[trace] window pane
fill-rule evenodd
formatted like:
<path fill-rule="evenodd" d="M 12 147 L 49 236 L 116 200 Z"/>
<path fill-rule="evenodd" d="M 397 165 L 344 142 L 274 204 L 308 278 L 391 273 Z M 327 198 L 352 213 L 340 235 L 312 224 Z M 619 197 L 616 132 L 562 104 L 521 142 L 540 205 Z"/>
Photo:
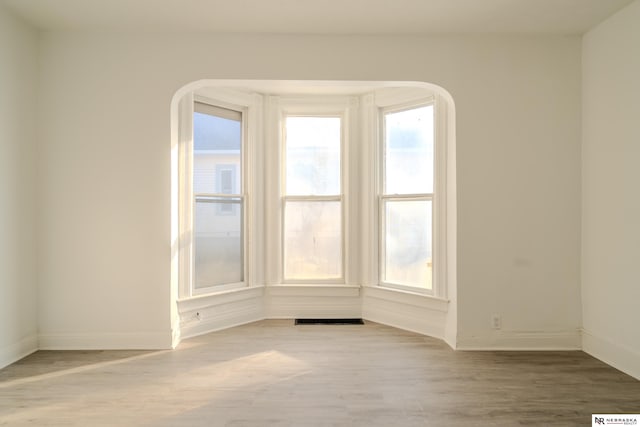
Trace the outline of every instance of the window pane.
<path fill-rule="evenodd" d="M 432 201 L 385 201 L 384 212 L 385 216 L 384 247 L 385 258 L 383 268 L 383 282 L 422 288 L 432 290 Z"/>
<path fill-rule="evenodd" d="M 336 117 L 286 117 L 286 195 L 340 195 L 340 179 L 341 119 Z"/>
<path fill-rule="evenodd" d="M 242 129 L 241 121 L 195 112 L 194 117 L 193 190 L 195 194 L 202 193 L 228 193 L 222 190 L 228 189 L 234 194 L 240 194 Z M 225 177 L 223 173 L 215 173 L 220 170 L 220 166 L 224 166 L 228 170 L 234 170 L 232 178 L 226 175 L 226 179 L 233 181 L 221 182 Z"/>
<path fill-rule="evenodd" d="M 335 201 L 292 201 L 286 202 L 284 228 L 284 279 L 336 279 L 342 277 L 342 257 L 341 202 Z"/>
<path fill-rule="evenodd" d="M 194 285 L 195 289 L 221 284 L 243 282 L 242 229 L 242 201 L 236 198 L 230 199 L 198 197 L 195 204 L 194 219 L 194 254 L 195 258 L 194 273 Z"/>
<path fill-rule="evenodd" d="M 434 140 L 434 122 L 433 105 L 422 107 L 394 113 L 385 114 L 385 174 L 384 182 L 385 194 L 413 194 L 432 193 L 434 170 L 433 166 Z"/>

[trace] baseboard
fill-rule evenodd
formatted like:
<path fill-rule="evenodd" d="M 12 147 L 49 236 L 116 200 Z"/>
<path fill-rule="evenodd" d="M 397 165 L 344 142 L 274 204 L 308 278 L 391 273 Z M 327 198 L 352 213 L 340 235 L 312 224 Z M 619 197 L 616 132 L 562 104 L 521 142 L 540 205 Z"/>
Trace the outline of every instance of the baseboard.
<path fill-rule="evenodd" d="M 208 318 L 204 313 L 198 318 L 193 317 L 183 322 L 180 329 L 181 340 L 182 340 L 209 333 L 257 321 L 264 319 L 264 314 L 260 306 L 243 307 L 236 307 L 226 313 L 218 313 Z"/>
<path fill-rule="evenodd" d="M 17 342 L 0 349 L 0 369 L 1 369 L 33 353 L 38 350 L 38 337 L 34 334 L 26 337 Z"/>
<path fill-rule="evenodd" d="M 432 302 L 419 300 L 413 301 L 393 300 L 389 299 L 384 296 L 380 297 L 365 290 L 363 301 L 363 318 L 374 322 L 417 333 L 441 339 L 445 337 L 444 336 L 446 317 L 446 303 L 436 302 L 434 307 Z M 424 299 L 423 297 L 417 296 L 416 298 Z"/>
<path fill-rule="evenodd" d="M 175 326 L 177 327 L 172 327 L 172 348 L 175 349 L 180 343 L 182 339 L 181 331 L 179 326 Z"/>
<path fill-rule="evenodd" d="M 321 286 L 312 286 L 279 285 L 266 288 L 264 304 L 265 308 L 265 317 L 274 319 L 282 318 L 362 318 L 360 294 L 360 288 L 356 286 L 333 285 Z"/>
<path fill-rule="evenodd" d="M 582 341 L 583 351 L 617 369 L 639 380 L 640 380 L 640 353 L 597 336 L 583 329 L 582 334 Z"/>
<path fill-rule="evenodd" d="M 485 351 L 489 350 L 510 351 L 552 351 L 581 350 L 581 338 L 580 331 L 576 329 L 567 331 L 507 331 L 501 330 L 495 331 L 491 334 L 478 336 L 458 337 L 458 341 L 456 347 L 457 350 L 472 350 Z"/>
<path fill-rule="evenodd" d="M 45 333 L 39 335 L 39 348 L 43 350 L 150 350 L 172 349 L 172 331 L 165 332 L 134 333 Z"/>
<path fill-rule="evenodd" d="M 180 320 L 180 338 L 184 339 L 264 319 L 263 298 L 264 292 L 263 287 L 250 287 L 221 293 L 187 299 L 178 302 L 178 309 Z"/>

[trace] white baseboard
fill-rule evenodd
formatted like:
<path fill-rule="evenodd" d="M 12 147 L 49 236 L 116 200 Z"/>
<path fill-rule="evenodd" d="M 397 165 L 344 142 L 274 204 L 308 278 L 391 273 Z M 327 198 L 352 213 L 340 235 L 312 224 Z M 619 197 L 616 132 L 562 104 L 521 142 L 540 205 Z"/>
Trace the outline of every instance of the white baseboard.
<path fill-rule="evenodd" d="M 13 363 L 33 353 L 38 350 L 38 337 L 34 334 L 26 337 L 15 343 L 9 345 L 0 349 L 0 369 Z"/>
<path fill-rule="evenodd" d="M 43 350 L 151 350 L 172 349 L 172 331 L 165 332 L 131 333 L 45 333 L 39 335 L 39 348 Z"/>
<path fill-rule="evenodd" d="M 206 310 L 201 311 L 200 318 L 192 317 L 181 323 L 181 340 L 193 337 L 253 322 L 264 319 L 264 315 L 261 306 L 252 305 L 248 307 L 246 305 L 243 307 L 235 303 L 234 306 L 225 307 L 225 312 L 218 312 L 213 315 L 209 315 Z"/>
<path fill-rule="evenodd" d="M 498 330 L 488 335 L 477 336 L 459 337 L 456 348 L 458 350 L 473 350 L 484 351 L 488 350 L 511 351 L 529 351 L 581 350 L 581 339 L 580 330 L 576 330 L 548 332 L 549 331 L 510 331 Z"/>
<path fill-rule="evenodd" d="M 405 330 L 437 338 L 443 339 L 444 335 L 446 318 L 447 302 L 418 295 L 412 295 L 385 290 L 365 288 L 363 299 L 363 317 L 368 320 Z"/>
<path fill-rule="evenodd" d="M 290 285 L 266 286 L 265 301 L 265 318 L 362 318 L 360 294 L 360 288 L 356 286 L 314 286 L 304 285 L 300 286 Z"/>
<path fill-rule="evenodd" d="M 640 380 L 640 352 L 635 351 L 627 347 L 616 344 L 608 340 L 597 336 L 587 331 L 582 330 L 582 341 L 583 351 L 615 368 Z"/>
<path fill-rule="evenodd" d="M 179 325 L 178 326 L 172 327 L 172 348 L 174 349 L 178 346 L 181 341 L 182 337 L 181 332 Z"/>
<path fill-rule="evenodd" d="M 178 304 L 180 319 L 180 338 L 184 339 L 264 319 L 263 298 L 263 288 L 247 288 L 237 291 L 215 294 L 204 297 L 181 301 Z"/>

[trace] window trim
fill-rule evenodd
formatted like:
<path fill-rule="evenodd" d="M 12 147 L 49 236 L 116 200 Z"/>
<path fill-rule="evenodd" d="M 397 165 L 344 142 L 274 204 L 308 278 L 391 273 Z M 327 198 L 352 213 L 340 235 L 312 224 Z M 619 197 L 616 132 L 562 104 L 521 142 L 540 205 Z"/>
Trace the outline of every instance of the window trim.
<path fill-rule="evenodd" d="M 447 294 L 446 267 L 446 154 L 446 128 L 445 103 L 441 100 L 439 95 L 435 94 L 430 96 L 405 100 L 400 97 L 393 97 L 375 100 L 375 115 L 377 136 L 376 140 L 375 161 L 376 178 L 375 183 L 375 203 L 377 208 L 375 216 L 375 239 L 377 243 L 374 265 L 375 263 L 376 286 L 387 289 L 413 293 L 441 299 L 445 299 Z M 431 193 L 407 194 L 385 194 L 384 188 L 385 160 L 385 115 L 409 110 L 433 104 L 434 123 L 433 188 Z M 389 200 L 430 200 L 432 204 L 432 288 L 428 289 L 393 283 L 384 282 L 384 258 L 385 254 L 384 241 L 385 223 L 384 202 Z"/>
<path fill-rule="evenodd" d="M 345 141 L 345 128 L 344 124 L 345 120 L 344 114 L 315 114 L 311 113 L 303 114 L 291 114 L 283 112 L 281 119 L 281 173 L 281 193 L 281 260 L 282 284 L 307 284 L 311 283 L 320 284 L 345 284 L 345 258 L 344 254 L 346 241 L 345 236 L 345 202 L 344 187 L 346 167 L 344 163 Z M 286 259 L 285 242 L 285 232 L 286 210 L 287 202 L 319 202 L 322 201 L 335 201 L 340 202 L 340 214 L 341 236 L 340 240 L 341 257 L 340 276 L 336 278 L 329 278 L 325 279 L 317 278 L 308 279 L 292 278 L 288 279 L 285 275 L 285 263 Z M 286 129 L 286 120 L 290 117 L 335 118 L 340 118 L 340 192 L 336 195 L 290 195 L 286 194 L 287 179 L 286 180 L 287 164 L 287 151 L 286 142 L 287 138 Z"/>
<path fill-rule="evenodd" d="M 251 189 L 255 186 L 256 174 L 251 168 L 257 136 L 255 118 L 259 113 L 260 97 L 247 95 L 226 90 L 219 90 L 211 96 L 192 93 L 185 95 L 180 104 L 179 113 L 180 126 L 179 167 L 180 171 L 178 196 L 179 200 L 179 211 L 180 249 L 179 260 L 180 270 L 178 296 L 182 299 L 245 288 L 251 285 L 252 271 L 255 267 L 255 247 L 249 235 L 255 218 L 254 205 L 249 197 Z M 193 191 L 193 117 L 197 103 L 214 113 L 212 114 L 228 118 L 238 117 L 233 113 L 228 117 L 224 116 L 226 110 L 241 113 L 242 144 L 241 148 L 240 185 L 240 193 L 228 194 L 206 194 L 228 198 L 242 199 L 242 238 L 241 251 L 243 270 L 243 281 L 209 286 L 195 289 L 194 230 L 195 195 Z"/>
<path fill-rule="evenodd" d="M 241 88 L 211 86 L 184 95 L 180 104 L 180 129 L 191 128 L 190 115 L 182 113 L 195 99 L 218 102 L 222 106 L 246 108 L 245 123 L 248 127 L 245 153 L 246 193 L 246 225 L 245 281 L 241 286 L 331 286 L 372 286 L 440 299 L 447 299 L 447 241 L 448 230 L 446 221 L 447 207 L 447 169 L 448 132 L 454 132 L 446 116 L 451 101 L 436 91 L 429 96 L 424 92 L 417 97 L 412 86 L 399 90 L 374 90 L 358 95 L 265 95 L 247 92 Z M 326 283 L 316 280 L 301 283 L 297 280 L 283 281 L 281 174 L 281 126 L 283 113 L 294 115 L 317 115 L 321 113 L 334 116 L 344 114 L 342 158 L 343 224 L 343 283 Z M 379 281 L 379 219 L 380 154 L 380 108 L 396 108 L 423 103 L 431 98 L 435 106 L 435 118 L 433 236 L 433 291 L 431 295 L 415 292 L 416 288 L 404 289 L 389 287 Z M 184 268 L 183 257 L 185 246 L 190 245 L 189 238 L 180 238 L 180 252 L 178 272 L 179 299 L 195 296 L 189 288 L 190 268 Z M 184 173 L 180 173 L 178 198 L 184 197 Z M 180 201 L 178 213 L 179 222 L 184 219 L 185 204 Z M 181 154 L 187 142 L 181 132 L 178 148 Z M 179 170 L 184 170 L 184 156 L 179 157 Z M 181 236 L 187 231 L 181 221 L 179 227 Z M 210 292 L 216 293 L 225 290 L 220 286 Z"/>
<path fill-rule="evenodd" d="M 433 211 L 435 206 L 434 197 L 436 183 L 435 162 L 435 150 L 436 146 L 435 133 L 435 103 L 433 97 L 379 108 L 379 130 L 380 134 L 378 147 L 379 165 L 379 184 L 377 193 L 378 203 L 378 262 L 378 276 L 379 286 L 398 289 L 422 294 L 435 295 L 435 286 L 434 269 L 436 262 L 434 255 L 435 240 L 434 231 Z M 434 122 L 434 133 L 433 137 L 434 147 L 433 161 L 434 165 L 433 188 L 431 193 L 399 194 L 387 194 L 385 188 L 386 166 L 386 115 L 408 111 L 427 106 L 433 106 Z M 384 281 L 385 275 L 385 265 L 386 247 L 385 243 L 386 229 L 385 201 L 402 201 L 405 200 L 430 200 L 432 204 L 432 219 L 431 224 L 432 240 L 431 244 L 432 262 L 432 288 L 428 289 L 402 284 Z"/>
<path fill-rule="evenodd" d="M 308 96 L 270 96 L 266 102 L 267 120 L 274 121 L 270 128 L 267 121 L 267 132 L 269 136 L 271 149 L 277 153 L 272 157 L 263 159 L 268 163 L 268 177 L 272 177 L 277 184 L 273 185 L 267 193 L 267 210 L 272 209 L 274 219 L 266 225 L 268 247 L 276 249 L 267 251 L 266 262 L 268 273 L 267 284 L 272 285 L 300 285 L 304 286 L 321 285 L 338 286 L 355 284 L 351 277 L 354 271 L 350 267 L 352 256 L 351 251 L 355 245 L 349 241 L 354 239 L 350 216 L 353 212 L 352 199 L 349 192 L 352 180 L 359 179 L 355 174 L 355 169 L 351 163 L 350 148 L 356 134 L 357 122 L 354 118 L 359 102 L 357 96 Z M 289 200 L 319 200 L 326 196 L 285 196 L 285 119 L 290 116 L 295 117 L 341 117 L 341 195 L 327 196 L 336 200 L 340 199 L 342 203 L 342 216 L 341 220 L 342 234 L 341 238 L 342 252 L 342 276 L 338 279 L 284 279 L 284 211 L 285 197 Z"/>
<path fill-rule="evenodd" d="M 196 289 L 195 282 L 195 235 L 194 225 L 192 225 L 192 235 L 191 239 L 194 243 L 191 247 L 190 252 L 192 273 L 190 286 L 191 296 L 197 296 L 246 287 L 248 282 L 247 253 L 247 219 L 246 175 L 247 119 L 246 115 L 247 109 L 243 107 L 200 96 L 195 96 L 193 104 L 196 113 L 196 104 L 203 107 L 200 113 L 233 120 L 237 120 L 239 112 L 241 127 L 240 170 L 240 187 L 238 193 L 230 194 L 224 194 L 216 188 L 216 194 L 198 194 L 202 196 L 211 196 L 229 200 L 240 199 L 241 203 L 241 248 L 240 253 L 242 269 L 242 281 L 206 286 Z M 195 223 L 195 207 L 197 195 L 192 193 L 191 225 Z M 191 138 L 192 150 L 191 157 L 195 151 L 193 147 L 194 141 L 192 133 Z M 189 172 L 193 177 L 193 168 Z"/>

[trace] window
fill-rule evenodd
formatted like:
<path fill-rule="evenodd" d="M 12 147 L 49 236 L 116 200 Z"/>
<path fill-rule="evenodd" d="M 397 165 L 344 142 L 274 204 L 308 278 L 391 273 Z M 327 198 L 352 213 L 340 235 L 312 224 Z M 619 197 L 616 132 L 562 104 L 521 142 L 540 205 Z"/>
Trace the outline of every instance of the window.
<path fill-rule="evenodd" d="M 416 289 L 429 293 L 433 293 L 433 210 L 434 188 L 434 104 L 406 107 L 402 109 L 382 109 L 382 148 L 381 157 L 382 173 L 379 215 L 380 221 L 380 282 L 386 285 Z"/>
<path fill-rule="evenodd" d="M 230 195 L 235 194 L 238 192 L 236 180 L 236 173 L 237 165 L 217 164 L 216 167 L 216 181 L 217 193 Z M 231 215 L 235 213 L 234 208 L 234 204 L 229 203 L 219 205 L 218 213 L 222 215 Z"/>
<path fill-rule="evenodd" d="M 243 120 L 241 112 L 195 101 L 193 117 L 193 156 L 192 161 L 193 179 L 193 286 L 195 293 L 215 287 L 244 282 L 244 215 L 245 197 L 243 193 L 242 171 L 243 167 Z"/>
<path fill-rule="evenodd" d="M 445 186 L 447 151 L 442 148 L 448 131 L 443 99 L 426 88 L 398 87 L 334 90 L 330 95 L 318 95 L 325 87 L 304 93 L 279 93 L 276 85 L 269 96 L 246 88 L 226 87 L 205 88 L 189 93 L 180 104 L 179 189 L 179 271 L 180 298 L 209 295 L 238 288 L 287 285 L 269 290 L 277 304 L 284 294 L 351 295 L 359 286 L 387 288 L 371 292 L 387 295 L 390 288 L 446 299 L 447 262 L 447 190 Z"/>
<path fill-rule="evenodd" d="M 342 121 L 340 117 L 298 116 L 286 116 L 284 120 L 284 144 L 283 233 L 283 277 L 285 281 L 343 281 L 343 229 L 342 164 L 341 160 L 342 142 Z"/>

